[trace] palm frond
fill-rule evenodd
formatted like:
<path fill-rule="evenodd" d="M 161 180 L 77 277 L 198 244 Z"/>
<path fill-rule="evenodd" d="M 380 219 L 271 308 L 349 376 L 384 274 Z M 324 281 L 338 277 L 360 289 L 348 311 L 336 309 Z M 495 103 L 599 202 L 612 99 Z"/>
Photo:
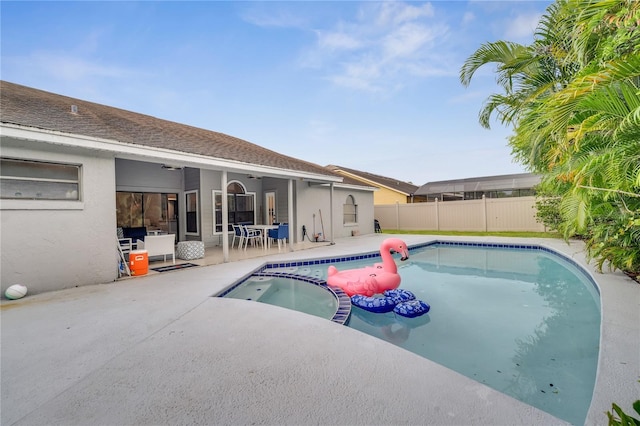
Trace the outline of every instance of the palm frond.
<path fill-rule="evenodd" d="M 527 50 L 526 46 L 517 43 L 502 41 L 485 43 L 470 56 L 464 63 L 460 71 L 460 81 L 464 86 L 468 86 L 475 72 L 481 67 L 487 64 L 494 63 L 499 65 L 507 64 Z M 509 90 L 509 88 L 502 85 L 505 89 Z"/>

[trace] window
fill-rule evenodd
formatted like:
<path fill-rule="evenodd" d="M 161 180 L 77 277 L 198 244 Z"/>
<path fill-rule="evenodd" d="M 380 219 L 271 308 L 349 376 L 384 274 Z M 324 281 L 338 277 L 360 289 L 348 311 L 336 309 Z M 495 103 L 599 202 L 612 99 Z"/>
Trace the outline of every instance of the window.
<path fill-rule="evenodd" d="M 160 230 L 169 233 L 176 234 L 178 230 L 177 223 L 177 194 L 173 193 L 154 193 L 128 192 L 118 191 L 116 194 L 116 215 L 118 227 L 145 227 L 149 230 Z"/>
<path fill-rule="evenodd" d="M 5 199 L 34 200 L 57 200 L 80 201 L 80 176 L 81 166 L 70 164 L 54 163 L 2 158 L 0 166 L 0 198 Z"/>
<path fill-rule="evenodd" d="M 349 195 L 346 200 L 345 204 L 343 206 L 343 224 L 357 224 L 357 205 L 353 196 Z"/>
<path fill-rule="evenodd" d="M 185 198 L 186 220 L 186 230 L 185 234 L 198 235 L 198 196 L 197 191 L 190 191 L 185 193 Z"/>
<path fill-rule="evenodd" d="M 248 224 L 255 224 L 255 201 L 256 193 L 247 193 L 243 185 L 238 182 L 230 182 L 227 187 L 228 207 L 228 221 L 229 227 L 228 231 L 232 231 L 231 225 L 239 223 Z M 222 191 L 213 190 L 214 210 L 214 228 L 216 233 L 222 232 Z"/>

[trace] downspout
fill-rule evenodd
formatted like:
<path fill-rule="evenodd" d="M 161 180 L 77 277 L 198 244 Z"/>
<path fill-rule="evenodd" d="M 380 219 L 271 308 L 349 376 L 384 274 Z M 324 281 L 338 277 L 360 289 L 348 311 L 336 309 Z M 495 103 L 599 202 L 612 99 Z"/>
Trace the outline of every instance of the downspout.
<path fill-rule="evenodd" d="M 294 243 L 297 235 L 294 218 L 293 199 L 293 179 L 288 179 L 288 211 L 289 233 L 289 250 L 293 251 Z"/>
<path fill-rule="evenodd" d="M 221 177 L 221 193 L 222 201 L 221 205 L 222 211 L 222 238 L 223 258 L 223 262 L 225 263 L 229 262 L 229 247 L 228 240 L 229 238 L 227 230 L 228 230 L 228 212 L 227 181 L 228 179 L 226 170 L 222 170 Z M 214 206 L 215 204 L 215 198 L 214 200 Z M 215 216 L 215 209 L 214 214 Z"/>
<path fill-rule="evenodd" d="M 334 213 L 333 209 L 334 191 L 334 184 L 332 181 L 330 184 L 330 223 L 331 227 L 330 234 L 330 244 L 333 245 L 335 244 L 334 239 Z"/>

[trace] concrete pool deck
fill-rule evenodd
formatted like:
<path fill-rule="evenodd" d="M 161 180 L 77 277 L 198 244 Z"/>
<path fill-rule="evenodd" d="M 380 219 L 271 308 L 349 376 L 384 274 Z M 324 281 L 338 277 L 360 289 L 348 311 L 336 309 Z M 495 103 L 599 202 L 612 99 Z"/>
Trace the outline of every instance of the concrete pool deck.
<path fill-rule="evenodd" d="M 285 424 L 522 424 L 549 425 L 566 423 L 448 369 L 391 344 L 320 318 L 259 303 L 210 297 L 268 261 L 297 260 L 375 251 L 388 233 L 339 239 L 332 246 L 152 275 L 105 284 L 32 295 L 16 301 L 1 300 L 1 425 L 59 425 Z M 606 414 L 614 401 L 632 415 L 631 403 L 640 397 L 640 286 L 620 272 L 599 274 L 585 263 L 581 242 L 566 243 L 560 240 L 402 235 L 409 246 L 434 240 L 480 241 L 540 244 L 558 251 L 585 267 L 599 284 L 603 309 L 599 371 L 587 424 L 607 424 Z"/>

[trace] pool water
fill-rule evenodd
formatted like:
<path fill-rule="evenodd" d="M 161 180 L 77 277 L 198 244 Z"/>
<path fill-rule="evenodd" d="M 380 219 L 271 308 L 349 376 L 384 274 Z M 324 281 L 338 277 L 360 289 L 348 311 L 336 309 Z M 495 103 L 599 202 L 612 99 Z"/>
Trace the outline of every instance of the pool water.
<path fill-rule="evenodd" d="M 573 265 L 556 256 L 544 251 L 448 246 L 431 246 L 412 253 L 409 261 L 398 264 L 402 282 L 400 287 L 412 291 L 416 297 L 432 305 L 429 314 L 415 319 L 407 319 L 390 314 L 374 314 L 353 306 L 348 326 L 395 344 L 574 424 L 584 424 L 595 384 L 600 338 L 600 305 L 598 292 L 591 281 Z"/>
<path fill-rule="evenodd" d="M 303 312 L 330 320 L 335 314 L 338 308 L 338 301 L 332 293 L 316 285 L 312 285 L 290 278 L 266 276 L 253 276 L 224 296 L 231 298 L 252 300 Z"/>
<path fill-rule="evenodd" d="M 379 314 L 371 313 L 354 306 L 346 324 L 350 327 L 395 344 L 573 424 L 584 424 L 595 384 L 600 338 L 600 299 L 596 286 L 584 272 L 570 261 L 545 249 L 530 246 L 519 248 L 480 244 L 469 245 L 441 242 L 411 249 L 409 261 L 396 261 L 402 280 L 400 287 L 411 291 L 420 299 L 431 305 L 430 313 L 411 319 L 398 316 L 393 313 Z M 275 265 L 270 271 L 283 271 L 317 279 L 326 279 L 326 268 L 332 263 L 340 270 L 355 268 L 379 262 L 379 256 L 362 260 L 343 262 L 322 260 L 300 264 Z M 276 304 L 310 313 L 308 304 L 291 303 L 291 296 L 279 295 Z M 294 287 L 314 287 L 290 282 L 282 287 L 283 291 L 299 291 Z"/>

